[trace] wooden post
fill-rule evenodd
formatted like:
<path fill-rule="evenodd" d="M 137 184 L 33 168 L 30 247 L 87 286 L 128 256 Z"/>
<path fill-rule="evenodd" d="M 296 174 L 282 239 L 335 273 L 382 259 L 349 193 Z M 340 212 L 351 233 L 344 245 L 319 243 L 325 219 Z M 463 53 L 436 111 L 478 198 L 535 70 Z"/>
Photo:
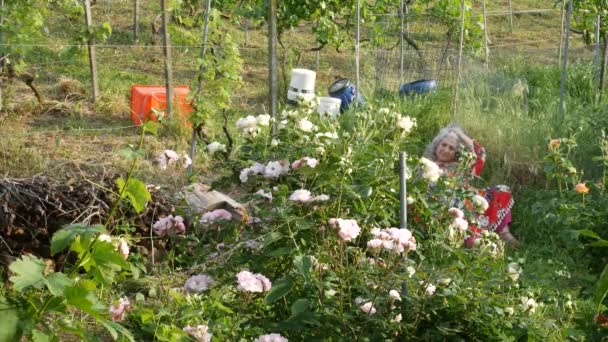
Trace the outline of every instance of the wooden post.
<path fill-rule="evenodd" d="M 94 43 L 93 39 L 88 39 L 88 49 L 90 70 L 92 82 L 93 102 L 97 101 L 99 97 L 99 89 L 97 76 L 96 55 Z M 90 28 L 92 25 L 92 17 L 91 13 L 90 0 L 84 0 L 85 12 L 85 21 L 86 25 Z"/>
<path fill-rule="evenodd" d="M 600 92 L 599 101 L 601 102 L 603 98 L 606 88 L 606 76 L 608 68 L 608 35 L 604 35 L 603 56 L 603 60 L 602 67 L 600 73 Z"/>
<path fill-rule="evenodd" d="M 405 30 L 406 34 L 409 34 L 409 9 L 408 4 L 406 1 L 404 4 L 405 22 Z"/>
<path fill-rule="evenodd" d="M 403 84 L 404 80 L 404 25 L 404 0 L 400 0 L 399 14 L 400 18 L 400 83 L 399 85 Z"/>
<path fill-rule="evenodd" d="M 133 30 L 134 36 L 134 42 L 137 42 L 139 38 L 139 21 L 140 11 L 139 0 L 134 0 L 134 32 Z"/>
<path fill-rule="evenodd" d="M 355 85 L 357 96 L 355 99 L 355 107 L 359 106 L 358 105 L 358 98 L 360 91 L 360 76 L 359 53 L 360 30 L 360 0 L 356 0 L 356 25 L 355 48 Z"/>
<path fill-rule="evenodd" d="M 400 171 L 399 175 L 400 183 L 400 228 L 407 228 L 407 187 L 406 183 L 408 174 L 406 160 L 407 156 L 406 152 L 399 152 L 399 161 Z"/>
<path fill-rule="evenodd" d="M 246 47 L 248 46 L 249 30 L 249 20 L 248 18 L 244 18 L 244 46 Z"/>
<path fill-rule="evenodd" d="M 278 108 L 278 71 L 277 48 L 278 35 L 277 28 L 277 0 L 268 0 L 269 5 L 268 8 L 268 45 L 269 59 L 268 63 L 269 69 L 269 105 L 271 118 L 276 119 Z M 277 127 L 277 120 L 273 120 L 272 132 L 275 136 Z"/>
<path fill-rule="evenodd" d="M 201 95 L 203 79 L 204 67 L 204 62 L 206 54 L 206 50 L 208 31 L 208 27 L 209 19 L 211 8 L 211 0 L 204 0 L 205 4 L 205 11 L 203 31 L 202 35 L 201 60 L 202 61 L 199 69 L 199 73 L 197 89 L 195 96 L 197 97 Z"/>
<path fill-rule="evenodd" d="M 1 111 L 3 107 L 3 97 L 2 88 L 3 84 L 2 80 L 2 76 L 4 69 L 4 47 L 2 44 L 4 43 L 3 38 L 3 30 L 1 29 L 3 22 L 4 17 L 3 13 L 4 9 L 4 0 L 0 0 L 0 109 Z"/>
<path fill-rule="evenodd" d="M 569 42 L 571 22 L 571 18 L 573 10 L 573 2 L 574 1 L 570 0 L 567 13 L 566 30 L 566 37 L 564 53 L 564 58 L 562 66 L 561 84 L 560 91 L 559 123 L 558 124 L 559 126 L 563 122 L 565 109 L 565 95 L 566 87 L 567 73 Z"/>
<path fill-rule="evenodd" d="M 167 29 L 168 23 L 168 12 L 166 6 L 165 0 L 161 0 L 162 22 L 163 45 L 164 61 L 165 70 L 164 70 L 166 93 L 166 115 L 171 117 L 172 111 L 173 92 L 172 85 L 173 81 L 172 70 L 172 65 L 169 34 Z"/>
<path fill-rule="evenodd" d="M 211 0 L 205 0 L 205 9 L 204 24 L 202 36 L 201 59 L 201 64 L 199 68 L 198 83 L 196 92 L 192 102 L 197 102 L 202 90 L 203 76 L 205 69 L 205 65 L 204 63 L 206 55 L 206 47 L 207 43 L 208 27 L 209 17 L 211 9 Z M 193 171 L 195 153 L 197 142 L 196 138 L 197 136 L 197 126 L 192 127 L 191 141 L 189 155 L 191 162 L 187 169 L 187 174 L 191 175 Z"/>
<path fill-rule="evenodd" d="M 558 54 L 558 64 L 562 66 L 562 56 L 563 42 L 564 30 L 565 14 L 564 9 L 565 11 L 565 1 L 567 0 L 562 0 L 562 2 L 560 12 L 560 18 L 561 22 L 560 27 L 560 40 Z"/>
<path fill-rule="evenodd" d="M 484 40 L 485 60 L 485 67 L 488 68 L 489 66 L 489 51 L 487 23 L 486 0 L 482 0 L 483 19 L 484 21 Z"/>
<path fill-rule="evenodd" d="M 320 51 L 321 47 L 320 43 L 317 42 L 317 47 L 316 56 L 316 72 L 319 72 L 320 66 Z M 319 23 L 317 19 L 317 21 L 317 26 Z"/>
<path fill-rule="evenodd" d="M 512 0 L 510 0 L 508 1 L 509 9 L 509 21 L 510 33 L 513 33 L 513 15 L 512 4 Z"/>
<path fill-rule="evenodd" d="M 601 23 L 600 21 L 601 17 L 599 14 L 596 19 L 596 28 L 595 33 L 596 39 L 594 53 L 594 103 L 597 103 L 598 97 L 598 93 L 600 86 L 599 60 L 600 40 L 600 27 Z"/>
<path fill-rule="evenodd" d="M 464 38 L 465 14 L 465 0 L 461 0 L 461 18 L 460 35 L 459 46 L 458 63 L 457 76 L 452 106 L 452 121 L 454 121 L 457 109 L 459 92 L 460 81 L 462 69 L 462 58 Z"/>

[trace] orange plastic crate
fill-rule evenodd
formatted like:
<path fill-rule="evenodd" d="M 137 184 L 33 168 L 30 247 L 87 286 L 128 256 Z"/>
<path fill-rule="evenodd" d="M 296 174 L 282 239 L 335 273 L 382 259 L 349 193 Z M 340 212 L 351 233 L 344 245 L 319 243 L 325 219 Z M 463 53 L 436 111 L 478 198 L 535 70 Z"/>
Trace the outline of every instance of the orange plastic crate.
<path fill-rule="evenodd" d="M 157 121 L 157 115 L 151 110 L 154 109 L 162 111 L 166 109 L 166 88 L 163 86 L 147 85 L 133 85 L 131 89 L 131 118 L 135 125 L 139 125 L 148 120 Z M 194 111 L 187 100 L 189 90 L 189 86 L 177 86 L 173 88 L 173 115 L 177 115 L 183 126 L 189 125 L 188 120 L 188 115 Z"/>

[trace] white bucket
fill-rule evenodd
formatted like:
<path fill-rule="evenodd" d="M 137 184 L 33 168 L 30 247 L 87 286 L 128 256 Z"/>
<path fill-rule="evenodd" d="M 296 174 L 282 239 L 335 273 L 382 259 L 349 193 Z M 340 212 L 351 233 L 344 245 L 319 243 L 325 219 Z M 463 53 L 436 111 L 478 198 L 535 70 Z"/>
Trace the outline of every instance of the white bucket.
<path fill-rule="evenodd" d="M 315 90 L 316 72 L 306 69 L 292 69 L 291 78 L 287 96 L 288 102 L 297 103 L 298 98 L 300 97 L 307 101 L 314 99 L 315 95 Z"/>
<path fill-rule="evenodd" d="M 338 116 L 340 112 L 341 99 L 330 97 L 319 97 L 319 103 L 317 108 L 317 112 L 322 116 L 328 116 L 334 118 Z"/>

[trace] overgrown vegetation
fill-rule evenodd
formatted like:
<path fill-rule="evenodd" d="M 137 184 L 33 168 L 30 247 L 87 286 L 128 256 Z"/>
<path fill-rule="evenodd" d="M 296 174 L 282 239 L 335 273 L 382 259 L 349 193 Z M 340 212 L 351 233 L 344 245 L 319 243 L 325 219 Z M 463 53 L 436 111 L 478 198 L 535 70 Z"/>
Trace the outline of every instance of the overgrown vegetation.
<path fill-rule="evenodd" d="M 132 84 L 161 82 L 162 62 L 148 43 L 156 33 L 146 30 L 139 45 L 122 52 L 100 49 L 109 62 L 101 64 L 102 99 L 93 105 L 87 99 L 88 66 L 81 47 L 62 49 L 55 45 L 79 42 L 93 34 L 110 44 L 131 44 L 131 25 L 120 11 L 98 2 L 94 11 L 109 21 L 92 32 L 82 32 L 77 1 L 27 1 L 35 15 L 14 11 L 34 24 L 10 26 L 8 42 L 45 42 L 44 46 L 3 52 L 22 55 L 17 69 L 34 71 L 47 101 L 39 105 L 26 87 L 15 80 L 4 83 L 0 132 L 11 138 L 0 141 L 0 170 L 9 178 L 49 172 L 70 186 L 77 177 L 97 186 L 98 175 L 115 174 L 115 189 L 101 189 L 114 200 L 98 226 L 79 223 L 53 228 L 48 260 L 22 249 L 0 254 L 7 267 L 0 270 L 0 340 L 158 340 L 162 341 L 303 340 L 601 340 L 606 338 L 608 280 L 606 242 L 608 142 L 605 131 L 608 106 L 594 97 L 594 70 L 590 59 L 571 63 L 568 71 L 566 120 L 558 123 L 560 66 L 530 63 L 529 58 L 506 60 L 509 56 L 496 56 L 488 68 L 468 64 L 456 103 L 451 87 L 441 87 L 436 94 L 403 99 L 390 92 L 366 92 L 368 105 L 352 109 L 335 118 L 319 115 L 314 102 L 285 108 L 276 120 L 264 115 L 265 67 L 263 8 L 258 2 L 224 3 L 212 16 L 209 56 L 204 62 L 197 59 L 202 16 L 199 1 L 177 1 L 172 9 L 176 79 L 196 87 L 198 67 L 203 63 L 205 86 L 192 121 L 203 126 L 193 177 L 186 179 L 184 168 L 190 129 L 172 118 L 129 128 L 127 92 Z M 455 229 L 446 198 L 472 199 L 474 193 L 442 176 L 412 171 L 408 183 L 409 225 L 399 229 L 399 199 L 398 152 L 407 152 L 409 170 L 421 170 L 426 164 L 419 159 L 426 144 L 439 129 L 454 120 L 489 151 L 487 167 L 475 186 L 510 184 L 515 191 L 513 232 L 524 244 L 518 249 L 506 248 L 496 234 L 484 234 L 472 249 L 462 246 L 470 231 Z M 307 6 L 287 1 L 281 7 L 282 70 L 300 66 L 307 44 L 296 44 L 297 39 L 320 44 L 329 57 L 333 74 L 319 75 L 318 85 L 328 85 L 332 76 L 349 73 L 348 57 L 327 46 L 350 47 L 339 30 L 352 27 L 352 1 L 311 2 Z M 437 18 L 432 34 L 454 36 L 459 18 L 459 1 L 418 1 L 412 8 L 412 37 L 431 46 L 445 47 L 446 41 L 415 33 L 427 30 L 421 17 L 427 10 Z M 184 196 L 186 182 L 203 182 L 246 205 L 198 212 Z M 151 202 L 150 188 L 172 197 L 178 210 L 157 218 L 143 236 L 137 222 L 120 214 L 131 211 L 140 212 Z M 396 44 L 396 36 L 383 28 L 397 26 L 397 19 L 363 14 L 370 22 L 366 44 L 373 49 Z M 467 53 L 471 61 L 480 58 L 481 33 L 473 2 L 467 13 Z M 244 38 L 239 28 L 241 16 L 250 19 L 249 49 L 235 48 Z M 159 14 L 156 5 L 145 8 L 141 25 L 148 27 Z M 290 29 L 312 19 L 312 35 Z M 475 207 L 462 213 L 473 226 L 478 218 Z M 396 1 L 381 1 L 375 8 L 396 9 Z M 540 8 L 547 3 L 527 1 L 524 8 Z M 6 226 L 0 226 L 1 239 L 10 238 Z M 28 227 L 10 227 L 11 235 Z M 70 63 L 53 63 L 69 55 Z M 372 90 L 370 79 L 361 87 Z M 12 9 L 19 2 L 4 1 Z M 131 2 L 116 2 L 125 9 Z"/>

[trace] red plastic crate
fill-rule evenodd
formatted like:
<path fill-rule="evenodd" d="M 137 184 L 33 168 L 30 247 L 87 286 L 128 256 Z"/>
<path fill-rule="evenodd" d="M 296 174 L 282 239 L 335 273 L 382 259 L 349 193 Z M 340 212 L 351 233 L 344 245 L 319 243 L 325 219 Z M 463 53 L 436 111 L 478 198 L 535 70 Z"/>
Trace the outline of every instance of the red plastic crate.
<path fill-rule="evenodd" d="M 157 121 L 157 115 L 151 110 L 154 109 L 162 111 L 166 109 L 166 90 L 165 86 L 147 85 L 133 85 L 131 89 L 131 118 L 135 125 L 139 125 L 147 120 Z M 177 86 L 173 88 L 173 115 L 177 115 L 183 126 L 189 125 L 188 120 L 188 115 L 194 111 L 187 100 L 189 90 L 189 86 Z"/>

